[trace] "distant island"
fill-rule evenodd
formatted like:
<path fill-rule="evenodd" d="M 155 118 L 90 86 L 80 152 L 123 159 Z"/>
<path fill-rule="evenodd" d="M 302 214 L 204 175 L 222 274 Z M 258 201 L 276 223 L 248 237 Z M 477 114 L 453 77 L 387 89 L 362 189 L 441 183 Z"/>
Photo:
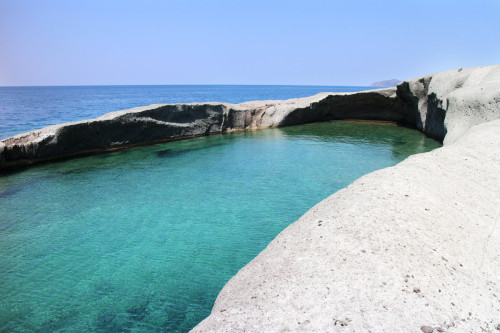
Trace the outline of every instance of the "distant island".
<path fill-rule="evenodd" d="M 395 87 L 398 83 L 402 82 L 400 80 L 396 79 L 392 79 L 388 80 L 371 83 L 370 87 Z"/>

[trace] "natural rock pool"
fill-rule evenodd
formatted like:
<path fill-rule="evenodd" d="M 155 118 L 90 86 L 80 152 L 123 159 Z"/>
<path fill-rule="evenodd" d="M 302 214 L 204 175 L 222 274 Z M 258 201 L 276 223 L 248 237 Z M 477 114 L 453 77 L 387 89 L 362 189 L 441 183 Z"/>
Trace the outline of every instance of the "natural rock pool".
<path fill-rule="evenodd" d="M 321 200 L 371 171 L 396 164 L 411 154 L 429 151 L 442 145 L 416 131 L 386 123 L 350 122 L 329 122 L 282 128 L 212 136 L 168 143 L 42 165 L 17 173 L 0 176 L 0 315 L 0 332 L 24 331 L 107 332 L 140 331 L 181 332 L 189 330 L 208 315 L 219 291 L 234 274 L 260 252 L 281 231 Z"/>

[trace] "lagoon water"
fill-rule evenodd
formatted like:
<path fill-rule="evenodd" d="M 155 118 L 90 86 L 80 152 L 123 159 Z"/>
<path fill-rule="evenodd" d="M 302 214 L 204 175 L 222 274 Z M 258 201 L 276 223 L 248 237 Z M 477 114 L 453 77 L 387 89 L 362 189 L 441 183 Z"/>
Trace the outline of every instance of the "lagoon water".
<path fill-rule="evenodd" d="M 208 315 L 219 291 L 233 275 L 260 252 L 280 232 L 318 202 L 366 173 L 395 164 L 412 154 L 428 151 L 441 145 L 420 133 L 394 124 L 359 122 L 328 122 L 284 128 L 218 135 L 168 143 L 36 166 L 17 173 L 0 175 L 0 319 L 0 332 L 186 332 Z"/>

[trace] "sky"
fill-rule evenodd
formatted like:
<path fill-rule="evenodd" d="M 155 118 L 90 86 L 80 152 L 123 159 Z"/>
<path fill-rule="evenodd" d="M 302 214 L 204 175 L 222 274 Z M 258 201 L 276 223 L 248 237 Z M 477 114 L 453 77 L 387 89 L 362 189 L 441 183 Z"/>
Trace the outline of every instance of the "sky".
<path fill-rule="evenodd" d="M 451 69 L 500 64 L 500 0 L 452 1 L 441 0 L 398 1 L 268 0 L 71 0 L 0 0 L 0 86 L 76 85 L 203 84 L 276 84 L 299 85 L 344 85 L 365 86 L 375 81 L 397 78 L 402 80 Z"/>

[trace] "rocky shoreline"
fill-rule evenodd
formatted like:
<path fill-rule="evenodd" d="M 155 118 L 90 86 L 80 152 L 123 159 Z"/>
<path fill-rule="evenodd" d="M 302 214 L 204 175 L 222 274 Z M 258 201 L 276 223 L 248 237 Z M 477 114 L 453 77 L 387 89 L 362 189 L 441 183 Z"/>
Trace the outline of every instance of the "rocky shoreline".
<path fill-rule="evenodd" d="M 280 233 L 257 257 L 238 272 L 220 292 L 210 316 L 196 327 L 193 332 L 492 332 L 500 330 L 500 140 L 500 65 L 444 72 L 404 82 L 397 87 L 396 102 L 405 107 L 404 120 L 430 136 L 444 139 L 444 146 L 431 152 L 412 156 L 395 166 L 368 174 L 315 206 L 296 222 Z"/>
<path fill-rule="evenodd" d="M 93 119 L 51 126 L 14 136 L 0 141 L 0 169 L 12 169 L 42 162 L 149 144 L 199 136 L 242 130 L 294 125 L 311 122 L 346 118 L 389 120 L 402 119 L 393 106 L 395 93 L 395 88 L 351 94 L 334 94 L 322 93 L 311 97 L 294 99 L 283 101 L 255 101 L 238 104 L 220 103 L 158 104 L 109 113 Z"/>
<path fill-rule="evenodd" d="M 444 147 L 425 154 L 414 155 L 396 166 L 371 173 L 321 202 L 279 235 L 267 248 L 230 280 L 220 293 L 210 316 L 195 328 L 194 332 L 363 331 L 383 332 L 406 331 L 475 331 L 493 332 L 500 323 L 500 229 L 498 225 L 500 210 L 500 65 L 446 71 L 402 82 L 397 87 L 356 93 L 323 93 L 311 97 L 281 101 L 259 101 L 243 103 L 160 104 L 109 113 L 95 119 L 52 126 L 22 134 L 0 141 L 0 170 L 16 169 L 36 163 L 189 137 L 240 130 L 282 126 L 341 119 L 356 119 L 394 121 L 417 129 L 429 136 L 443 141 Z"/>
<path fill-rule="evenodd" d="M 496 104 L 483 105 L 484 112 L 480 115 L 463 113 L 454 117 L 466 118 L 453 121 L 444 118 L 448 107 L 464 109 L 475 107 L 474 103 L 481 102 L 475 98 L 474 84 L 463 87 L 463 83 L 480 77 L 487 77 L 488 73 L 498 71 L 495 66 L 440 73 L 400 83 L 398 87 L 353 93 L 322 93 L 311 97 L 294 99 L 283 101 L 257 101 L 238 104 L 222 103 L 158 104 L 109 113 L 94 119 L 50 126 L 11 137 L 0 141 L 0 169 L 12 169 L 37 163 L 102 152 L 190 137 L 241 130 L 294 125 L 320 121 L 347 119 L 379 120 L 394 121 L 415 128 L 436 139 L 456 138 L 470 126 L 490 119 Z M 468 94 L 467 99 L 461 100 L 466 90 Z M 437 81 L 446 83 L 433 84 Z M 458 89 L 461 93 L 455 96 Z"/>

